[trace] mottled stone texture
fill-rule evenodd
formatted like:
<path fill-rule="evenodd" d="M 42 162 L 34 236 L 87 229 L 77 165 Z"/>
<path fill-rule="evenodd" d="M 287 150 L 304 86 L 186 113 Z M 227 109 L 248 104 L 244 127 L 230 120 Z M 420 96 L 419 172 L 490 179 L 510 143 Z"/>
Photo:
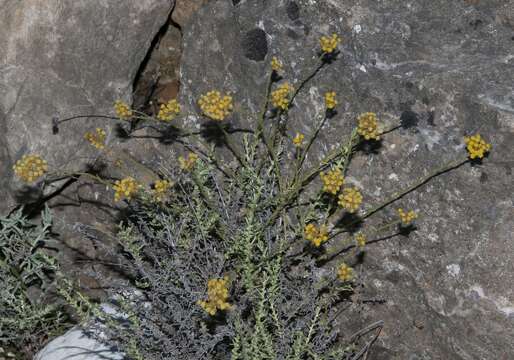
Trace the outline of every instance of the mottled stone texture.
<path fill-rule="evenodd" d="M 22 1 L 0 0 L 0 88 L 0 168 L 2 172 L 2 191 L 0 197 L 0 210 L 4 210 L 13 205 L 12 192 L 6 189 L 12 163 L 26 152 L 38 153 L 48 160 L 51 169 L 75 170 L 83 164 L 82 157 L 93 153 L 83 140 L 83 133 L 99 125 L 105 125 L 106 120 L 80 120 L 62 127 L 58 136 L 52 135 L 51 119 L 55 116 L 63 117 L 79 114 L 97 113 L 110 114 L 114 100 L 119 98 L 131 102 L 132 83 L 156 33 L 167 19 L 173 6 L 173 0 L 96 0 L 52 1 L 26 0 Z M 12 188 L 18 188 L 17 183 L 11 182 Z"/>
<path fill-rule="evenodd" d="M 359 263 L 355 265 L 361 282 L 354 303 L 341 317 L 341 326 L 350 334 L 369 323 L 382 319 L 386 324 L 369 358 L 374 359 L 510 359 L 514 351 L 514 226 L 512 169 L 514 165 L 514 39 L 513 3 L 508 1 L 376 0 L 230 1 L 210 2 L 184 30 L 181 100 L 193 110 L 198 95 L 212 88 L 233 92 L 237 106 L 233 122 L 249 126 L 249 114 L 258 112 L 272 55 L 280 57 L 285 62 L 285 78 L 296 84 L 313 68 L 320 35 L 336 32 L 344 38 L 339 58 L 300 93 L 291 114 L 289 131 L 312 132 L 314 118 L 323 110 L 322 93 L 333 88 L 340 95 L 339 113 L 328 123 L 308 160 L 312 165 L 336 142 L 346 139 L 358 112 L 375 111 L 386 129 L 400 122 L 414 126 L 385 135 L 381 148 L 371 154 L 357 153 L 349 172 L 348 181 L 364 189 L 365 210 L 370 208 L 436 167 L 465 155 L 462 136 L 479 132 L 494 145 L 492 152 L 482 165 L 466 165 L 443 175 L 401 200 L 397 205 L 420 212 L 419 228 L 408 237 L 397 237 L 370 245 Z M 249 49 L 248 32 L 258 28 L 267 34 L 265 60 L 247 54 L 263 54 L 262 48 Z M 395 217 L 395 205 L 370 220 L 373 224 Z M 194 126 L 201 120 L 191 115 L 186 123 Z"/>

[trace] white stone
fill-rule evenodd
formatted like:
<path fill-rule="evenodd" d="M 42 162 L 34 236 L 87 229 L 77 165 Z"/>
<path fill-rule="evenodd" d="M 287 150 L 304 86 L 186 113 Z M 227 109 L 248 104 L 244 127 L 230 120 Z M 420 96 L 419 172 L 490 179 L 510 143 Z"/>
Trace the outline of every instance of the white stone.
<path fill-rule="evenodd" d="M 123 354 L 111 351 L 107 346 L 86 335 L 82 329 L 78 328 L 74 328 L 63 335 L 49 342 L 34 358 L 34 360 L 114 360 L 121 360 L 124 358 Z"/>

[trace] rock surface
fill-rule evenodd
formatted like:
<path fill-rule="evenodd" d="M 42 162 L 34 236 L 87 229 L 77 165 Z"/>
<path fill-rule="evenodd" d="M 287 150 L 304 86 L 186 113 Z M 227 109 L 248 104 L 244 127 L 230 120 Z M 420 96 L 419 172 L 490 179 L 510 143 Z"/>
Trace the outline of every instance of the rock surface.
<path fill-rule="evenodd" d="M 116 352 L 88 336 L 82 329 L 74 328 L 63 335 L 53 340 L 44 347 L 34 358 L 34 360 L 66 360 L 70 359 L 79 360 L 120 360 L 124 359 L 123 354 Z"/>
<path fill-rule="evenodd" d="M 0 0 L 0 88 L 0 168 L 2 172 L 2 189 L 9 189 L 13 191 L 2 191 L 0 210 L 11 208 L 14 202 L 14 190 L 19 190 L 19 185 L 13 181 L 8 184 L 13 163 L 25 153 L 38 153 L 47 160 L 51 170 L 73 171 L 82 166 L 84 157 L 93 155 L 92 147 L 85 146 L 84 133 L 98 126 L 106 127 L 106 119 L 78 119 L 70 126 L 61 126 L 58 136 L 52 135 L 52 117 L 62 118 L 79 114 L 112 114 L 113 100 L 122 99 L 131 102 L 132 84 L 155 35 L 166 21 L 173 6 L 173 0 L 119 0 L 96 2 L 81 0 L 70 2 L 43 2 L 35 0 L 23 1 Z M 108 130 L 108 139 L 113 139 L 113 134 Z"/>
<path fill-rule="evenodd" d="M 370 355 L 374 359 L 509 359 L 514 352 L 514 245 L 513 237 L 514 221 L 512 169 L 514 165 L 514 26 L 512 1 L 419 0 L 378 2 L 374 0 L 333 0 L 273 1 L 214 1 L 205 6 L 191 23 L 184 28 L 181 100 L 195 114 L 198 96 L 213 88 L 233 93 L 236 104 L 232 122 L 241 126 L 253 126 L 252 115 L 259 111 L 272 56 L 278 56 L 285 64 L 285 79 L 297 85 L 311 70 L 316 62 L 319 36 L 336 32 L 344 38 L 338 59 L 330 66 L 323 68 L 318 75 L 299 95 L 291 112 L 289 132 L 311 133 L 316 115 L 323 109 L 322 94 L 335 89 L 340 99 L 339 113 L 327 124 L 308 161 L 311 165 L 320 159 L 333 143 L 346 139 L 358 113 L 375 111 L 386 129 L 400 123 L 412 126 L 384 135 L 380 150 L 369 154 L 357 153 L 349 172 L 348 181 L 363 189 L 366 210 L 448 161 L 466 157 L 462 137 L 479 131 L 494 147 L 482 165 L 466 165 L 440 176 L 371 219 L 372 225 L 394 217 L 396 207 L 413 209 L 422 214 L 415 231 L 408 238 L 397 237 L 370 245 L 359 263 L 355 264 L 362 286 L 358 289 L 353 307 L 341 317 L 341 325 L 348 335 L 377 320 L 385 320 L 385 326 Z M 200 126 L 200 117 L 191 114 L 185 123 L 189 126 Z"/>

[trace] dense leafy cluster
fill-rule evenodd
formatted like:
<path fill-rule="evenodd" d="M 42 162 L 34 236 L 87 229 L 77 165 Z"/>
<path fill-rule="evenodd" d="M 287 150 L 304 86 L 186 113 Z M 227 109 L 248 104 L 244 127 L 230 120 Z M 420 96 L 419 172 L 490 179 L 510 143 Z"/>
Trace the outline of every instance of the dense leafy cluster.
<path fill-rule="evenodd" d="M 51 217 L 46 209 L 42 214 L 42 221 L 39 225 L 31 223 L 20 210 L 4 217 L 0 217 L 0 347 L 7 349 L 11 348 L 31 353 L 33 349 L 37 349 L 48 337 L 54 336 L 64 328 L 66 320 L 60 307 L 49 302 L 48 293 L 54 286 L 54 277 L 57 270 L 57 266 L 53 258 L 44 253 L 42 248 L 50 239 Z M 21 358 L 22 354 L 18 354 L 16 358 Z"/>

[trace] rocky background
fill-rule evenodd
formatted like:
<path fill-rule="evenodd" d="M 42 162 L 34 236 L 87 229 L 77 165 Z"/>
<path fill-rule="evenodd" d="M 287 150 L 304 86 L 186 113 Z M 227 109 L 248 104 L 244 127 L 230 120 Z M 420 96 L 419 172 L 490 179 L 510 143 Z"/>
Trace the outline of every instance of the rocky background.
<path fill-rule="evenodd" d="M 482 165 L 466 165 L 441 176 L 400 201 L 399 206 L 414 209 L 423 215 L 412 235 L 376 242 L 368 248 L 357 267 L 360 283 L 353 305 L 342 315 L 341 326 L 350 334 L 379 319 L 386 323 L 369 359 L 510 359 L 514 353 L 514 183 L 511 176 L 514 163 L 514 3 L 510 0 L 389 0 L 245 0 L 177 1 L 176 6 L 169 0 L 133 0 L 54 2 L 0 0 L 0 109 L 0 160 L 2 188 L 0 206 L 4 212 L 32 193 L 12 180 L 11 165 L 25 152 L 39 152 L 55 168 L 75 167 L 81 157 L 89 156 L 82 135 L 107 120 L 76 121 L 52 135 L 51 118 L 90 113 L 111 113 L 113 100 L 120 98 L 150 109 L 157 102 L 177 96 L 189 114 L 184 122 L 188 126 L 201 126 L 195 105 L 198 95 L 212 88 L 233 92 L 236 105 L 235 125 L 252 127 L 251 115 L 259 110 L 272 55 L 281 58 L 285 65 L 284 78 L 296 85 L 314 68 L 319 36 L 335 32 L 343 37 L 340 56 L 300 93 L 291 112 L 291 132 L 309 133 L 322 106 L 322 93 L 335 89 L 341 102 L 338 114 L 328 122 L 307 163 L 314 164 L 333 145 L 347 136 L 357 114 L 374 110 L 386 128 L 401 123 L 410 127 L 384 136 L 380 150 L 357 153 L 349 172 L 349 181 L 364 189 L 365 208 L 372 207 L 433 169 L 464 154 L 462 137 L 479 131 L 494 147 Z M 81 184 L 52 199 L 61 228 L 70 267 L 79 259 L 93 259 L 99 255 L 97 248 L 72 232 L 77 221 L 108 227 L 117 212 L 107 201 L 98 208 L 106 189 Z M 111 132 L 110 141 L 138 159 L 159 159 L 168 149 L 157 141 L 121 141 Z M 101 267 L 100 263 L 81 270 L 90 278 L 91 288 L 103 288 L 92 275 Z M 393 207 L 372 219 L 376 223 L 395 214 Z M 71 196 L 77 188 L 84 191 L 80 199 Z"/>

